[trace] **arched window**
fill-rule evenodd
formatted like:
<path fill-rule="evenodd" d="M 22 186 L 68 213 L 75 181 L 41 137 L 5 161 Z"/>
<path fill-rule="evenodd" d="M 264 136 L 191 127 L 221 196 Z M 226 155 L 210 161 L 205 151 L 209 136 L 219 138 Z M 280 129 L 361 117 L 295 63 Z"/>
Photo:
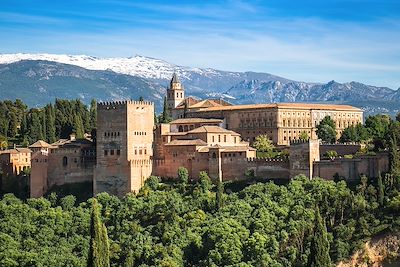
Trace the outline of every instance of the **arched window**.
<path fill-rule="evenodd" d="M 63 158 L 63 166 L 67 166 L 68 164 L 68 159 L 65 155 Z"/>
<path fill-rule="evenodd" d="M 181 124 L 178 129 L 179 132 L 183 132 L 183 126 Z"/>

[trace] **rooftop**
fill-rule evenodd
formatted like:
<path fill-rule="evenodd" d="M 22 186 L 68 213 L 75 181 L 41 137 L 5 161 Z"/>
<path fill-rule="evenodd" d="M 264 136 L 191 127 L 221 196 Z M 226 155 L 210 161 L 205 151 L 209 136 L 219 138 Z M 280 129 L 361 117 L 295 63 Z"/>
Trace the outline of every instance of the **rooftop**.
<path fill-rule="evenodd" d="M 178 124 L 195 123 L 221 123 L 224 121 L 220 119 L 215 119 L 197 118 L 180 118 L 182 119 L 177 119 L 173 121 L 170 122 L 170 124 Z"/>
<path fill-rule="evenodd" d="M 303 103 L 271 103 L 267 104 L 258 104 L 236 105 L 229 106 L 207 107 L 201 108 L 197 111 L 205 112 L 209 111 L 230 110 L 256 109 L 265 108 L 291 109 L 297 109 L 320 110 L 326 110 L 349 111 L 362 111 L 361 109 L 348 105 L 325 104 Z"/>
<path fill-rule="evenodd" d="M 174 140 L 169 143 L 165 144 L 167 146 L 202 146 L 206 146 L 207 144 L 207 143 L 200 139 L 193 139 L 189 140 Z"/>
<path fill-rule="evenodd" d="M 51 146 L 51 145 L 46 142 L 42 140 L 39 140 L 37 141 L 28 147 L 31 148 L 47 148 Z"/>
<path fill-rule="evenodd" d="M 28 148 L 16 148 L 12 149 L 9 149 L 1 151 L 0 150 L 0 154 L 13 154 L 24 153 L 28 153 L 33 152 Z"/>
<path fill-rule="evenodd" d="M 222 128 L 218 126 L 215 126 L 205 125 L 192 130 L 188 132 L 189 134 L 192 133 L 228 133 L 234 135 L 239 135 L 238 133 Z"/>

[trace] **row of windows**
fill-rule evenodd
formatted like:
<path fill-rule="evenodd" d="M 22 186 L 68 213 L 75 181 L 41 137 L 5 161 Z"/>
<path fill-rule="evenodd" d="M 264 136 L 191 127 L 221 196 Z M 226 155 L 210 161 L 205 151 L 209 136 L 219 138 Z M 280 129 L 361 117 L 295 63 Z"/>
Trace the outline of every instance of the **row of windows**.
<path fill-rule="evenodd" d="M 298 134 L 299 132 L 299 134 L 304 131 L 297 131 Z M 311 131 L 308 131 L 308 134 L 311 134 Z M 294 135 L 295 133 L 296 135 L 296 131 L 293 131 Z M 284 131 L 284 133 L 285 135 L 287 131 Z M 291 131 L 288 131 L 288 133 L 291 133 Z"/>
<path fill-rule="evenodd" d="M 296 112 L 283 112 L 283 116 L 289 115 L 288 116 L 296 115 Z M 299 115 L 305 116 L 306 113 L 305 112 L 299 113 L 301 112 L 297 112 L 297 116 L 301 116 Z M 311 115 L 309 114 L 311 113 L 307 113 L 307 116 Z"/>
<path fill-rule="evenodd" d="M 247 117 L 247 118 L 251 117 L 255 117 L 259 116 L 257 117 L 266 116 L 270 116 L 271 118 L 275 117 L 275 114 L 271 112 L 269 113 L 263 113 L 257 112 L 259 113 L 241 113 L 240 116 L 243 117 Z"/>
<path fill-rule="evenodd" d="M 135 147 L 135 151 L 134 154 L 137 155 L 143 155 L 141 154 L 147 155 L 147 149 L 140 149 L 142 148 L 136 149 Z"/>
<path fill-rule="evenodd" d="M 283 127 L 311 127 L 311 121 L 301 120 L 297 120 L 299 121 L 293 120 L 293 121 L 289 119 L 286 121 L 284 118 L 283 120 Z"/>
<path fill-rule="evenodd" d="M 239 126 L 241 128 L 245 128 L 260 127 L 264 127 L 273 126 L 275 123 L 275 121 L 269 122 L 271 121 L 265 122 L 267 121 L 262 122 L 258 122 L 254 121 L 253 122 L 247 123 L 240 123 Z"/>
<path fill-rule="evenodd" d="M 147 135 L 147 132 L 136 132 L 135 130 L 134 135 Z"/>
<path fill-rule="evenodd" d="M 112 155 L 110 156 L 112 156 L 116 154 L 116 155 L 120 155 L 120 151 L 119 149 L 115 150 L 113 149 L 109 149 L 111 150 L 104 150 L 104 156 Z"/>
<path fill-rule="evenodd" d="M 104 137 L 115 137 L 120 136 L 120 132 L 105 132 L 104 135 Z"/>
<path fill-rule="evenodd" d="M 191 125 L 187 126 L 189 125 L 185 125 L 183 126 L 181 125 L 178 127 L 178 131 L 181 132 L 187 132 L 194 129 L 194 125 Z"/>
<path fill-rule="evenodd" d="M 180 98 L 178 97 L 183 98 L 183 93 L 181 92 L 176 92 L 176 97 L 178 98 Z M 173 97 L 173 93 L 171 91 L 168 95 L 169 98 L 172 98 Z"/>

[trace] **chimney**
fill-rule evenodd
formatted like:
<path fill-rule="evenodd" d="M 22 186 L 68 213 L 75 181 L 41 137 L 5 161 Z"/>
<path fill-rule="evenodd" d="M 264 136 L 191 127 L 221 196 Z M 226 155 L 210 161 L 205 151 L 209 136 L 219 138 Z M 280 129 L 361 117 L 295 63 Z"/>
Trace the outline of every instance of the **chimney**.
<path fill-rule="evenodd" d="M 76 140 L 76 136 L 75 133 L 71 133 L 73 134 L 70 134 L 70 141 L 75 141 Z"/>

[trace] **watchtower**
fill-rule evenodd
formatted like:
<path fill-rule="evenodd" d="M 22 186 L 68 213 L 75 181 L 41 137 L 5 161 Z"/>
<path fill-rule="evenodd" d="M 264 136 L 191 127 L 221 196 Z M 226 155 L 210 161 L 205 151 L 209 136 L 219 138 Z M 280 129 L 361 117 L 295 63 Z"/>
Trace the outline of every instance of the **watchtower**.
<path fill-rule="evenodd" d="M 129 192 L 138 192 L 143 185 L 146 178 L 151 175 L 152 168 L 154 113 L 154 103 L 145 101 L 117 101 L 115 102 L 106 102 L 98 103 L 97 108 L 97 141 L 96 146 L 97 150 L 96 165 L 93 188 L 95 194 L 102 192 L 107 192 L 115 195 L 122 196 Z"/>

